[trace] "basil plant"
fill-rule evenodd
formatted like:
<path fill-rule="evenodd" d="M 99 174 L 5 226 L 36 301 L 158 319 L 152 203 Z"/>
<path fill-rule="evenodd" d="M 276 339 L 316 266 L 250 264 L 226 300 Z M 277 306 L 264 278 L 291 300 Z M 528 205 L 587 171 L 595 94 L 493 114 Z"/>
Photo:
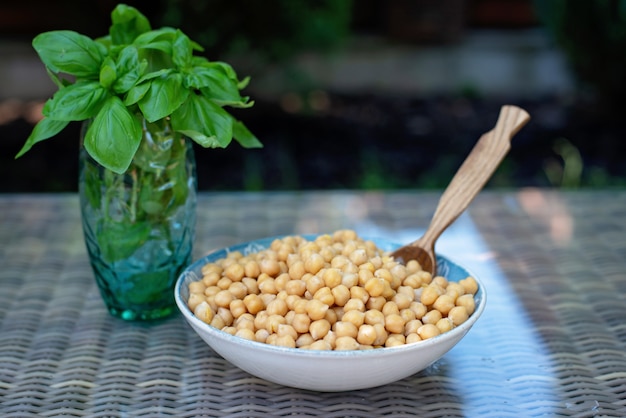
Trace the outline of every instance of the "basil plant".
<path fill-rule="evenodd" d="M 141 117 L 151 123 L 168 118 L 173 130 L 186 136 L 205 148 L 225 148 L 234 139 L 246 148 L 262 147 L 261 143 L 244 125 L 225 110 L 225 106 L 244 108 L 254 105 L 250 98 L 241 96 L 240 91 L 247 85 L 249 78 L 240 81 L 232 67 L 224 62 L 210 61 L 206 57 L 194 55 L 195 51 L 202 52 L 203 48 L 178 29 L 170 28 L 152 29 L 149 20 L 135 8 L 120 3 L 111 14 L 112 24 L 108 35 L 95 40 L 73 31 L 61 30 L 42 33 L 34 38 L 33 46 L 59 90 L 43 106 L 44 118 L 37 124 L 16 157 L 20 157 L 35 144 L 56 135 L 72 121 L 92 120 L 84 138 L 84 147 L 92 158 L 107 169 L 119 174 L 124 173 L 129 166 L 140 144 L 142 136 Z"/>

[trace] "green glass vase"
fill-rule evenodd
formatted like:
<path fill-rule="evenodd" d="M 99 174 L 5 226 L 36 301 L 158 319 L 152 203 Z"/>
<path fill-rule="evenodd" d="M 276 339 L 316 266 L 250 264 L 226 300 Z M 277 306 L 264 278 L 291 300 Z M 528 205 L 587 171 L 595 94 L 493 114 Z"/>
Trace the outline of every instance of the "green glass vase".
<path fill-rule="evenodd" d="M 141 144 L 129 168 L 121 175 L 100 166 L 81 145 L 79 160 L 79 192 L 83 231 L 87 250 L 98 288 L 108 311 L 114 316 L 127 320 L 150 320 L 166 317 L 175 311 L 173 288 L 178 275 L 191 261 L 196 215 L 196 194 L 197 186 L 194 155 L 191 140 L 172 131 L 167 119 L 150 125 L 144 120 Z M 87 131 L 87 121 L 83 126 L 82 135 Z"/>

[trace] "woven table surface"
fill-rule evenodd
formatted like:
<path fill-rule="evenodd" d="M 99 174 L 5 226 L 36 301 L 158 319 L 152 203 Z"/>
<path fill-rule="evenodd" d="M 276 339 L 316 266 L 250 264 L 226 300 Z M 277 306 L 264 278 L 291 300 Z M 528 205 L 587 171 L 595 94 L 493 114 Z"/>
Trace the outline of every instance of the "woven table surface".
<path fill-rule="evenodd" d="M 370 417 L 388 416 L 453 417 L 626 417 L 626 191 L 564 192 L 529 189 L 482 193 L 459 220 L 441 237 L 437 249 L 474 272 L 485 283 L 488 299 L 486 311 L 466 337 L 444 357 L 423 371 L 388 386 L 348 392 L 311 392 L 273 384 L 243 372 L 218 356 L 198 337 L 179 314 L 155 323 L 124 322 L 108 315 L 97 291 L 84 246 L 76 195 L 0 195 L 0 417 L 255 417 L 278 416 Z M 426 227 L 438 201 L 439 193 L 411 191 L 380 193 L 370 192 L 332 191 L 326 192 L 242 193 L 204 193 L 199 196 L 194 259 L 200 258 L 211 250 L 260 237 L 287 234 L 330 232 L 342 228 L 353 228 L 363 235 L 378 235 L 404 242 L 417 238 Z"/>

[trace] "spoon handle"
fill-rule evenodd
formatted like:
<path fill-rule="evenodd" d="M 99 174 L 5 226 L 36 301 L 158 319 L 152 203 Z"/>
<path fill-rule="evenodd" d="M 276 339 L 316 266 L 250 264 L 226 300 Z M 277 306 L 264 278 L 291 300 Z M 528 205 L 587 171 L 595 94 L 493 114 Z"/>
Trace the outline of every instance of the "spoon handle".
<path fill-rule="evenodd" d="M 457 172 L 440 198 L 437 208 L 427 231 L 419 241 L 422 247 L 433 248 L 436 240 L 447 227 L 458 218 L 485 185 L 510 149 L 510 140 L 530 119 L 529 113 L 518 107 L 510 105 L 504 105 L 501 109 L 496 125 L 493 129 L 483 134 Z"/>

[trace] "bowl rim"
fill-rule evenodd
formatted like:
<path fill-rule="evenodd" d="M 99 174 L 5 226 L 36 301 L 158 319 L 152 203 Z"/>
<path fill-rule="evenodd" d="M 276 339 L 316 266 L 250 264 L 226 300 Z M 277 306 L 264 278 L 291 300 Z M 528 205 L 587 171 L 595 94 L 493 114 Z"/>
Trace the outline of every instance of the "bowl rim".
<path fill-rule="evenodd" d="M 194 328 L 202 329 L 214 338 L 218 338 L 226 342 L 244 346 L 252 350 L 269 352 L 297 357 L 334 358 L 342 358 L 395 355 L 399 352 L 423 349 L 451 339 L 460 339 L 474 324 L 482 314 L 486 306 L 487 296 L 483 282 L 470 270 L 446 256 L 438 253 L 437 258 L 442 260 L 446 263 L 450 263 L 467 272 L 468 276 L 473 277 L 478 284 L 478 290 L 474 296 L 478 296 L 476 306 L 474 311 L 465 322 L 449 331 L 428 339 L 408 344 L 404 344 L 392 347 L 381 347 L 373 349 L 359 350 L 313 350 L 278 346 L 250 340 L 235 336 L 212 326 L 198 319 L 188 306 L 182 295 L 181 289 L 187 278 L 189 272 L 209 262 L 209 259 L 216 259 L 217 253 L 230 251 L 266 241 L 296 235 L 309 239 L 324 234 L 289 234 L 256 239 L 213 250 L 185 268 L 176 281 L 174 292 L 175 302 L 181 312 Z M 381 242 L 399 247 L 401 245 L 384 238 L 361 238 Z"/>

